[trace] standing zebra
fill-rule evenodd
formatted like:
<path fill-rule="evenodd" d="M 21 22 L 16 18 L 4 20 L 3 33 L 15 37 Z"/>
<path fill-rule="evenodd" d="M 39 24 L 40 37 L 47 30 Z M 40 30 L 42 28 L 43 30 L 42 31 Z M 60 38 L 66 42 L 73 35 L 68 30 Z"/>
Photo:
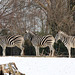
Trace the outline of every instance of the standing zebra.
<path fill-rule="evenodd" d="M 67 48 L 68 49 L 69 57 L 71 57 L 71 48 L 75 48 L 75 36 L 70 36 L 63 32 L 64 31 L 59 31 L 57 35 L 56 33 L 55 41 L 56 39 L 56 42 L 60 39 L 64 44 Z"/>
<path fill-rule="evenodd" d="M 4 35 L 5 36 L 0 35 L 0 44 L 3 49 L 3 56 L 5 56 L 5 51 L 6 47 L 15 47 L 16 46 L 22 50 L 21 53 L 22 56 L 24 53 L 23 54 L 24 50 L 23 46 L 24 42 L 24 38 L 20 35 L 10 35 L 12 36 Z"/>
<path fill-rule="evenodd" d="M 35 48 L 36 52 L 36 56 L 39 56 L 39 47 L 45 47 L 49 46 L 50 50 L 50 54 L 48 55 L 51 55 L 51 50 L 52 52 L 52 57 L 54 55 L 54 51 L 55 51 L 53 47 L 55 40 L 53 36 L 52 35 L 48 35 L 41 37 L 36 34 L 32 33 L 33 32 L 26 31 L 27 33 L 26 32 L 24 39 L 25 37 L 25 40 L 29 39 L 32 43 Z"/>

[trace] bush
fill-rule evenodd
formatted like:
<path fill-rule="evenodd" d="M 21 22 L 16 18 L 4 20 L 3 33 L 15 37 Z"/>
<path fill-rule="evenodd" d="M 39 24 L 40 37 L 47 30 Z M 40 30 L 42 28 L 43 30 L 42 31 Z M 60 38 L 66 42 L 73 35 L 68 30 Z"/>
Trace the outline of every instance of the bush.
<path fill-rule="evenodd" d="M 58 43 L 56 43 L 54 44 L 55 52 L 56 55 L 68 55 L 68 51 L 64 44 L 59 40 Z"/>

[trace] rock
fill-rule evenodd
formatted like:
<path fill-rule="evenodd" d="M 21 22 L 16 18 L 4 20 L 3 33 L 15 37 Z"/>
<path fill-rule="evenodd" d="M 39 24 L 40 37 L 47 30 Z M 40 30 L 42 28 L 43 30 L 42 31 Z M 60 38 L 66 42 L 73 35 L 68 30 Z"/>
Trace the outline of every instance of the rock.
<path fill-rule="evenodd" d="M 7 63 L 9 64 L 4 64 L 0 65 L 0 75 L 26 75 L 21 73 L 17 70 L 19 69 L 17 68 L 15 63 Z"/>

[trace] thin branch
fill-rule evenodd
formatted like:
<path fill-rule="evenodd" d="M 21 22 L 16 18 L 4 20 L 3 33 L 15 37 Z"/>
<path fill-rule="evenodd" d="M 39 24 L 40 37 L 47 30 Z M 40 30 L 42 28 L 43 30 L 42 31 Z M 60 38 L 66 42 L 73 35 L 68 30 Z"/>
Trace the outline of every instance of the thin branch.
<path fill-rule="evenodd" d="M 37 3 L 46 10 L 47 10 L 47 6 L 46 8 L 45 5 L 38 0 L 33 0 Z"/>
<path fill-rule="evenodd" d="M 49 7 L 50 6 L 51 8 L 51 1 L 50 0 L 46 0 L 46 1 Z"/>
<path fill-rule="evenodd" d="M 7 8 L 7 6 L 9 7 L 13 2 L 13 0 L 9 3 L 8 4 L 2 13 L 1 14 L 0 16 L 2 16 L 5 12 Z"/>
<path fill-rule="evenodd" d="M 0 10 L 1 10 L 6 6 L 9 1 L 9 0 L 3 5 L 3 6 Z"/>

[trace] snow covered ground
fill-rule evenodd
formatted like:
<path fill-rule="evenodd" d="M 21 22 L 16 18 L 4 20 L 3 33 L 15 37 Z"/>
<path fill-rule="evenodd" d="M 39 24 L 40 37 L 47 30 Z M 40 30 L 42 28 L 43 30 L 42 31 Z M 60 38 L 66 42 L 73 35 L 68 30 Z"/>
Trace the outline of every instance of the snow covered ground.
<path fill-rule="evenodd" d="M 0 64 L 5 64 L 11 62 L 15 62 L 16 66 L 17 66 L 19 71 L 22 73 L 26 74 L 27 75 L 75 75 L 75 59 L 73 58 L 51 58 L 39 57 L 41 58 L 37 57 L 0 57 Z"/>

